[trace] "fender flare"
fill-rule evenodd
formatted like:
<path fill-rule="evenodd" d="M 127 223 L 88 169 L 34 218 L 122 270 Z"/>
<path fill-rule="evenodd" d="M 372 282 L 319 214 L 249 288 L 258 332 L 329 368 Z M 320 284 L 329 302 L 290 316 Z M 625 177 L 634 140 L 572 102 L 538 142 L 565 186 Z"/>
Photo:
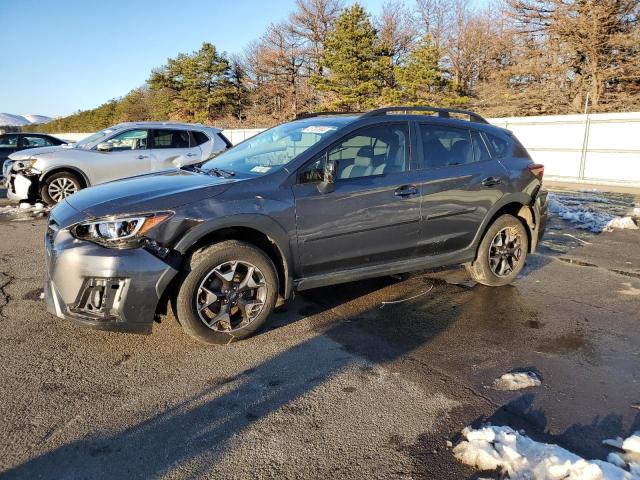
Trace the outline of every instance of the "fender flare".
<path fill-rule="evenodd" d="M 201 223 L 188 231 L 178 242 L 174 247 L 176 251 L 183 255 L 203 238 L 222 229 L 242 227 L 253 229 L 265 235 L 277 250 L 283 262 L 282 266 L 285 276 L 283 280 L 285 298 L 289 297 L 293 287 L 293 259 L 289 241 L 289 236 L 280 224 L 268 216 L 261 214 L 236 214 L 222 217 Z"/>
<path fill-rule="evenodd" d="M 477 232 L 472 244 L 476 253 L 484 234 L 489 227 L 491 222 L 495 216 L 497 212 L 509 204 L 519 204 L 520 208 L 517 215 L 526 221 L 526 226 L 529 230 L 531 238 L 529 247 L 530 251 L 534 251 L 537 243 L 537 227 L 539 220 L 536 216 L 534 211 L 531 206 L 532 202 L 531 196 L 523 192 L 516 192 L 502 196 L 487 213 Z"/>

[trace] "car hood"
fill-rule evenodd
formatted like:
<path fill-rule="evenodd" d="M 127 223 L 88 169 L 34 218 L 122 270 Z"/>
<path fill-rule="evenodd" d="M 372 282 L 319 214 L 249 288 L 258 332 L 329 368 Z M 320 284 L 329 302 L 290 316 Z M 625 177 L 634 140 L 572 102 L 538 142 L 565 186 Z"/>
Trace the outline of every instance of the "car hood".
<path fill-rule="evenodd" d="M 99 217 L 120 214 L 131 214 L 167 210 L 189 203 L 219 195 L 238 180 L 210 176 L 203 174 L 179 170 L 159 174 L 145 175 L 128 179 L 103 184 L 83 190 L 67 198 L 67 202 L 75 209 L 83 212 L 92 217 Z"/>
<path fill-rule="evenodd" d="M 67 150 L 72 147 L 68 147 L 62 146 L 53 146 L 45 147 L 31 148 L 19 151 L 12 154 L 9 157 L 10 160 L 23 160 L 39 156 L 44 154 L 53 153 L 63 150 Z"/>

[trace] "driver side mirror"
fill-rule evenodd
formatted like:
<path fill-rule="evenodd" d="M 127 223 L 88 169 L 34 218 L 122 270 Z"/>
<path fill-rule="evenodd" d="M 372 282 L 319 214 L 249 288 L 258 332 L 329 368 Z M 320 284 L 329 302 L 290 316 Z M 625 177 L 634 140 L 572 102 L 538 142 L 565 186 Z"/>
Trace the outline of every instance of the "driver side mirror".
<path fill-rule="evenodd" d="M 324 178 L 322 182 L 318 184 L 318 191 L 323 194 L 330 193 L 334 190 L 334 186 L 336 167 L 336 163 L 328 159 L 325 163 L 324 174 Z"/>
<path fill-rule="evenodd" d="M 108 152 L 112 151 L 113 145 L 109 142 L 101 142 L 103 143 L 99 143 L 96 147 L 96 150 L 100 152 Z"/>

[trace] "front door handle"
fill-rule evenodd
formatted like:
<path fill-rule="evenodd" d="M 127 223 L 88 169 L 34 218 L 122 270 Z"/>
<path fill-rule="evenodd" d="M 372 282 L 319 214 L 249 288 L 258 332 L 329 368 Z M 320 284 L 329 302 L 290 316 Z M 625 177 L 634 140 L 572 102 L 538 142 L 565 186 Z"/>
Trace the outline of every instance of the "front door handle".
<path fill-rule="evenodd" d="M 193 157 L 198 155 L 195 153 L 189 153 L 185 155 L 188 157 Z"/>
<path fill-rule="evenodd" d="M 502 182 L 501 178 L 491 176 L 493 177 L 488 177 L 483 180 L 481 182 L 483 186 L 490 187 L 501 184 Z"/>
<path fill-rule="evenodd" d="M 138 159 L 144 159 L 149 157 L 146 155 L 139 155 L 135 158 Z"/>
<path fill-rule="evenodd" d="M 413 185 L 404 185 L 406 186 L 402 186 L 395 190 L 394 194 L 401 197 L 405 197 L 418 194 L 418 188 Z"/>

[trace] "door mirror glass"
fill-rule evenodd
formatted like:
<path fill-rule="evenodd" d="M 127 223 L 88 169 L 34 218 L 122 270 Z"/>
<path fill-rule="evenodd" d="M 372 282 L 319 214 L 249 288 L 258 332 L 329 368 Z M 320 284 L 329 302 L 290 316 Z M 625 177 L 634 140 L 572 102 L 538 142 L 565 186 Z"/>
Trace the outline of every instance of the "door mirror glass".
<path fill-rule="evenodd" d="M 97 145 L 96 150 L 102 152 L 108 152 L 112 151 L 113 147 L 113 145 L 109 142 L 102 142 Z"/>

